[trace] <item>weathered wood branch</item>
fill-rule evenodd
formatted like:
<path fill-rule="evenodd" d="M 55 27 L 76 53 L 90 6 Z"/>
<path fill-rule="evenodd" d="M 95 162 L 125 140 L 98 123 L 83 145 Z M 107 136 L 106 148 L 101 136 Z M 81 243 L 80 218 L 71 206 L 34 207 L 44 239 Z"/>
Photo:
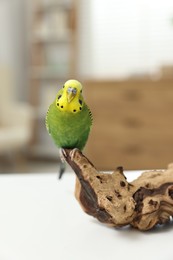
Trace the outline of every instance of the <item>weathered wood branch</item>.
<path fill-rule="evenodd" d="M 170 165 L 167 170 L 148 171 L 143 173 L 141 176 L 132 182 L 128 182 L 123 172 L 123 168 L 119 167 L 111 174 L 102 173 L 97 171 L 93 164 L 77 149 L 71 150 L 63 149 L 65 158 L 76 174 L 77 178 L 75 193 L 77 199 L 85 212 L 93 216 L 102 222 L 116 227 L 130 224 L 131 225 L 141 230 L 148 230 L 159 224 L 164 224 L 169 221 L 170 221 L 173 215 L 173 165 Z"/>

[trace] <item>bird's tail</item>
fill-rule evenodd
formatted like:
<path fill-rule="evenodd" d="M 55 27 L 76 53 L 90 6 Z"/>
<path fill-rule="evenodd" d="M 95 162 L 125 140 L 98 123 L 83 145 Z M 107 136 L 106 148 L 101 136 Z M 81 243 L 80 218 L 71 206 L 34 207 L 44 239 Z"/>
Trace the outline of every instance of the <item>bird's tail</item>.
<path fill-rule="evenodd" d="M 64 174 L 64 173 L 66 169 L 66 163 L 61 161 L 60 160 L 59 171 L 59 179 L 61 179 L 63 174 Z"/>

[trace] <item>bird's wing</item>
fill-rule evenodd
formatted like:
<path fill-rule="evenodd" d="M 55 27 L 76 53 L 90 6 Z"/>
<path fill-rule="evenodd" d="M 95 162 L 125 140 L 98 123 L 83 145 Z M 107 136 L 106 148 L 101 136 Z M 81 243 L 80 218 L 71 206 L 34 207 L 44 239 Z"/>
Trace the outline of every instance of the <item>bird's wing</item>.
<path fill-rule="evenodd" d="M 91 125 L 93 122 L 93 116 L 91 111 L 89 107 L 86 105 L 88 110 L 89 116 L 91 120 Z"/>

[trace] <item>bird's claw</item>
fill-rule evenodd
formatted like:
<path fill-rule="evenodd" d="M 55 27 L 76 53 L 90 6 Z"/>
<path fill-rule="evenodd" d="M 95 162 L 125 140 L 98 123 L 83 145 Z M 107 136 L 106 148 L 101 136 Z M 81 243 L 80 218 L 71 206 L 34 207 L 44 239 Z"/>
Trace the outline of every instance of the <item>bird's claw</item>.
<path fill-rule="evenodd" d="M 60 148 L 60 152 L 59 155 L 60 153 L 60 158 L 63 163 L 66 161 L 67 154 L 66 153 L 64 149 Z"/>
<path fill-rule="evenodd" d="M 70 155 L 71 162 L 72 161 L 74 161 L 74 158 L 76 151 L 80 150 L 77 148 L 73 148 L 75 149 L 71 150 L 69 155 Z"/>

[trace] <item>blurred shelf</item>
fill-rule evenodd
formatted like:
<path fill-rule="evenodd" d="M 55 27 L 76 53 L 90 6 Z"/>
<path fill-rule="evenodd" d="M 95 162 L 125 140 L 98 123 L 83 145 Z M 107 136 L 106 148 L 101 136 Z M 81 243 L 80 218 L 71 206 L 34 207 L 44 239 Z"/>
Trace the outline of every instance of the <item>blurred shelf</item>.
<path fill-rule="evenodd" d="M 47 66 L 45 66 L 40 67 L 32 67 L 31 70 L 31 76 L 33 79 L 48 80 L 61 80 L 66 79 L 67 72 L 66 74 L 66 72 L 62 73 L 62 72 L 60 73 L 58 69 L 59 68 L 54 68 Z"/>
<path fill-rule="evenodd" d="M 73 1 L 48 1 L 44 2 L 37 8 L 37 12 L 42 13 L 56 11 L 57 9 L 60 10 L 70 11 L 72 9 L 71 2 Z"/>
<path fill-rule="evenodd" d="M 34 39 L 33 37 L 32 42 L 34 44 L 61 44 L 65 45 L 63 44 L 67 45 L 72 43 L 72 41 L 69 35 L 66 37 L 61 38 L 59 37 L 44 36 L 34 35 Z"/>
<path fill-rule="evenodd" d="M 31 148 L 29 153 L 31 157 L 36 158 L 40 158 L 44 159 L 55 160 L 59 161 L 60 160 L 59 156 L 59 152 L 57 147 L 52 144 L 52 146 L 50 147 L 47 145 L 39 144 L 41 145 L 33 145 Z"/>

